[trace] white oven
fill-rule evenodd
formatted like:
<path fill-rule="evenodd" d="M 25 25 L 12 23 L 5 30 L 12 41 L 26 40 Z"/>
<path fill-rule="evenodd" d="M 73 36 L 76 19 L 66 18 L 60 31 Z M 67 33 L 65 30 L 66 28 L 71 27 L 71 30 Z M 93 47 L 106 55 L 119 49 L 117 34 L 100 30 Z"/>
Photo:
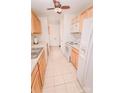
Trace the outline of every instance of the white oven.
<path fill-rule="evenodd" d="M 66 44 L 65 48 L 66 56 L 67 59 L 69 63 L 71 59 L 71 47 L 67 42 Z"/>

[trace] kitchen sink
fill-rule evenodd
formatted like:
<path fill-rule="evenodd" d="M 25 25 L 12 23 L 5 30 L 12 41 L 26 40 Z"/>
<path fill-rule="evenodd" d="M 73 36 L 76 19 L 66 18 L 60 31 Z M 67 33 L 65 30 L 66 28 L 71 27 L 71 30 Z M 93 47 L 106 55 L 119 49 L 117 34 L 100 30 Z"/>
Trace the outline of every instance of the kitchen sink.
<path fill-rule="evenodd" d="M 34 59 L 38 57 L 43 48 L 43 47 L 39 48 L 32 48 L 31 51 L 31 59 Z"/>

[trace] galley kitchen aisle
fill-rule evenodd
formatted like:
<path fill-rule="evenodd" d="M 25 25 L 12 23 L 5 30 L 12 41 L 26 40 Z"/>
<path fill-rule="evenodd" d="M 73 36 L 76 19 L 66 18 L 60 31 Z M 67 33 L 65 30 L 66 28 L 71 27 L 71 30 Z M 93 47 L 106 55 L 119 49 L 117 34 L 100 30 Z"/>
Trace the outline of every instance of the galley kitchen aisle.
<path fill-rule="evenodd" d="M 72 0 L 32 0 L 31 3 L 31 36 L 31 73 L 31 92 L 34 93 L 93 93 L 93 75 L 92 66 L 93 62 L 92 57 L 92 21 L 93 11 L 92 0 L 78 0 L 80 1 Z"/>

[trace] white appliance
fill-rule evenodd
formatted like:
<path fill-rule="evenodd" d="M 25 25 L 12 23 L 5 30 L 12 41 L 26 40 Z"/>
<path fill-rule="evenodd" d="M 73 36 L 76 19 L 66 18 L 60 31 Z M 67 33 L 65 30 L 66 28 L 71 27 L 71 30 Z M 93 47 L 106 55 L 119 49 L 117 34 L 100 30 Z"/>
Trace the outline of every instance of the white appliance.
<path fill-rule="evenodd" d="M 78 67 L 77 70 L 77 77 L 81 86 L 84 90 L 86 93 L 92 93 L 92 81 L 93 83 L 92 78 L 92 39 L 93 29 L 93 25 L 92 18 L 87 18 L 89 19 L 85 19 L 83 23 L 83 30 L 81 34 L 81 39 L 79 53 Z"/>
<path fill-rule="evenodd" d="M 39 43 L 38 38 L 39 37 L 34 37 L 33 42 L 34 44 L 38 44 Z"/>
<path fill-rule="evenodd" d="M 67 58 L 68 62 L 71 62 L 71 57 L 72 47 L 75 47 L 80 48 L 78 47 L 79 43 L 77 42 L 73 42 L 69 41 L 71 42 L 66 42 L 65 47 L 65 57 Z"/>
<path fill-rule="evenodd" d="M 66 55 L 66 59 L 67 57 L 68 62 L 71 62 L 71 51 L 72 47 L 67 43 L 66 44 L 65 49 Z"/>

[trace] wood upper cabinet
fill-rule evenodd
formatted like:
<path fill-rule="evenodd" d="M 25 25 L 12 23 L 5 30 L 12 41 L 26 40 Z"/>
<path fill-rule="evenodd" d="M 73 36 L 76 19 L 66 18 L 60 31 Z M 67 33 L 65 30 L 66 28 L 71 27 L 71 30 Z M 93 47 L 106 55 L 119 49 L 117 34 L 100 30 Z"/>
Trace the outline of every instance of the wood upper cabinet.
<path fill-rule="evenodd" d="M 40 74 L 38 70 L 37 73 L 36 73 L 34 81 L 32 85 L 32 93 L 41 93 L 42 89 L 41 79 L 40 78 Z"/>
<path fill-rule="evenodd" d="M 87 14 L 87 18 L 89 18 L 93 16 L 93 8 L 92 7 L 90 8 L 86 11 Z"/>
<path fill-rule="evenodd" d="M 35 13 L 32 11 L 31 20 L 31 30 L 32 34 L 41 34 L 41 22 Z"/>
<path fill-rule="evenodd" d="M 89 18 L 93 16 L 93 8 L 91 7 L 87 9 L 87 10 L 80 14 L 80 31 L 83 31 L 83 23 L 84 19 Z"/>
<path fill-rule="evenodd" d="M 82 26 L 83 22 L 83 18 L 84 18 L 82 14 L 80 16 L 80 30 L 81 32 L 83 28 L 83 24 Z"/>
<path fill-rule="evenodd" d="M 86 12 L 84 12 L 80 14 L 80 31 L 83 31 L 83 24 L 84 18 L 85 20 L 87 16 Z"/>
<path fill-rule="evenodd" d="M 73 48 L 72 48 L 71 57 L 71 61 L 74 67 L 77 69 L 78 61 L 79 52 L 78 54 L 79 51 L 77 49 Z"/>

